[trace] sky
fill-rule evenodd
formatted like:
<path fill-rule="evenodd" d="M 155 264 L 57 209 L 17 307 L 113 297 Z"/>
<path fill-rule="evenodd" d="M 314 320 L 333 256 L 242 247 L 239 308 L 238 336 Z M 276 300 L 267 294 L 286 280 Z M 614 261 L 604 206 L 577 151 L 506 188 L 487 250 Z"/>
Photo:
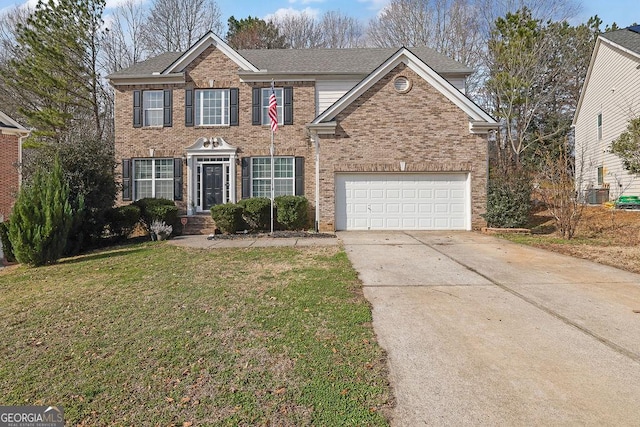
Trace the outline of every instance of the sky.
<path fill-rule="evenodd" d="M 319 15 L 328 10 L 339 10 L 345 14 L 360 19 L 364 24 L 373 18 L 390 0 L 216 0 L 222 12 L 223 24 L 232 15 L 239 19 L 250 15 L 266 18 L 274 14 L 306 11 L 315 14 Z M 623 28 L 635 22 L 640 22 L 640 0 L 582 0 L 582 11 L 570 22 L 574 24 L 585 22 L 589 17 L 597 14 L 603 21 L 605 25 L 615 22 Z M 26 0 L 0 0 L 0 11 L 17 5 L 24 4 Z M 122 0 L 107 0 L 107 7 L 116 4 Z M 28 0 L 30 4 L 36 5 L 37 0 Z"/>

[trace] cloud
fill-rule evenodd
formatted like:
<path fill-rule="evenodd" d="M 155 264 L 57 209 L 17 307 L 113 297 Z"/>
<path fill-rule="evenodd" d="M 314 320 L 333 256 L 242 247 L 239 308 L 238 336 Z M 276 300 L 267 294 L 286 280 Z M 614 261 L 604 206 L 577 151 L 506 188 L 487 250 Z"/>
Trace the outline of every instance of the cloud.
<path fill-rule="evenodd" d="M 106 9 L 108 9 L 115 8 L 122 5 L 126 3 L 131 0 L 106 0 L 105 10 Z M 135 4 L 141 4 L 146 2 L 148 0 L 133 0 L 134 5 Z"/>
<path fill-rule="evenodd" d="M 374 11 L 378 13 L 382 10 L 389 4 L 390 0 L 356 0 L 360 3 L 368 4 L 367 9 Z"/>
<path fill-rule="evenodd" d="M 266 15 L 263 19 L 266 21 L 273 20 L 278 20 L 288 16 L 297 16 L 306 15 L 314 18 L 318 17 L 321 13 L 320 9 L 316 9 L 309 7 L 300 10 L 292 8 L 281 8 L 275 11 L 274 13 Z"/>
<path fill-rule="evenodd" d="M 291 4 L 294 4 L 299 3 L 303 5 L 307 4 L 316 3 L 323 3 L 327 0 L 289 0 L 290 5 Z"/>

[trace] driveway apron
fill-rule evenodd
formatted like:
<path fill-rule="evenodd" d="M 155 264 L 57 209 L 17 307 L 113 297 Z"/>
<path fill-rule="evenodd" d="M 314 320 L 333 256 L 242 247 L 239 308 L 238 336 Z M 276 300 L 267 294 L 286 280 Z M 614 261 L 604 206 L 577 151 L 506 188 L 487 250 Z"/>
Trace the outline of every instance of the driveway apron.
<path fill-rule="evenodd" d="M 640 425 L 640 313 L 640 275 L 470 232 L 340 232 L 339 237 L 364 286 L 364 295 L 372 303 L 374 329 L 383 348 L 387 351 L 391 380 L 396 400 L 392 424 L 396 426 L 449 425 Z"/>

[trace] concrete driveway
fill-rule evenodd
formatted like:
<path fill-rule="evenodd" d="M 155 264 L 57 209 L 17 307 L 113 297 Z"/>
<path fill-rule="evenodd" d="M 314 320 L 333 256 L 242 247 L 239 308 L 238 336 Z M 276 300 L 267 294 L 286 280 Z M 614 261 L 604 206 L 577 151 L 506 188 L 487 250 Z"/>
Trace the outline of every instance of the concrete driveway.
<path fill-rule="evenodd" d="M 393 426 L 446 425 L 640 425 L 640 314 L 633 312 L 640 309 L 640 276 L 594 263 L 507 242 L 493 237 L 467 232 L 340 232 L 339 236 L 364 285 L 364 293 L 373 306 L 374 327 L 380 343 L 387 352 L 397 406 L 394 413 Z"/>

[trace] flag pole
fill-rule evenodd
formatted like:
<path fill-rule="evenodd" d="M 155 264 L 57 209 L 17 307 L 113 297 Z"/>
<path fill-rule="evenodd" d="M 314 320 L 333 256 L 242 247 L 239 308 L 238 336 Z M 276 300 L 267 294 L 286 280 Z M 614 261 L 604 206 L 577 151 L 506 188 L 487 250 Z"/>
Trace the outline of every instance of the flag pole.
<path fill-rule="evenodd" d="M 274 153 L 275 149 L 274 144 L 274 132 L 272 128 L 271 133 L 270 156 L 270 165 L 271 171 L 270 169 L 271 181 L 270 185 L 271 191 L 271 216 L 270 220 L 271 224 L 270 230 L 273 237 L 274 227 L 274 200 L 275 194 L 274 181 L 275 183 L 274 176 Z"/>
<path fill-rule="evenodd" d="M 275 149 L 274 142 L 274 134 L 278 127 L 277 106 L 274 84 L 272 79 L 271 86 L 271 93 L 269 99 L 269 109 L 268 111 L 270 120 L 271 128 L 270 160 L 270 172 L 271 178 L 270 182 L 271 196 L 271 231 L 270 233 L 273 237 L 274 229 L 274 210 L 275 188 L 275 179 L 274 175 L 275 171 L 274 160 Z"/>

